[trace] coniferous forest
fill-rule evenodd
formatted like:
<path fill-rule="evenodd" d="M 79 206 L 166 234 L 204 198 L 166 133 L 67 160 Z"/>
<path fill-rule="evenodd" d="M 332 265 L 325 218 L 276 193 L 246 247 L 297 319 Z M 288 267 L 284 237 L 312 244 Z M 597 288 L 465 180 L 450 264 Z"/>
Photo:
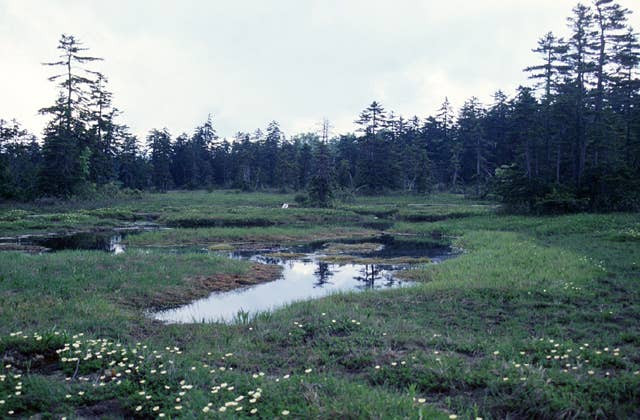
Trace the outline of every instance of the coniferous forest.
<path fill-rule="evenodd" d="M 179 419 L 640 419 L 640 41 L 627 0 L 585 0 L 574 7 L 554 0 L 260 1 L 36 1 L 0 0 L 0 49 L 7 58 L 0 84 L 0 113 L 15 112 L 23 121 L 0 114 L 0 418 Z M 564 26 L 563 33 L 544 33 L 546 24 Z M 25 128 L 42 123 L 42 133 Z"/>
<path fill-rule="evenodd" d="M 354 117 L 357 132 L 332 136 L 330 122 L 322 121 L 317 132 L 285 135 L 276 120 L 254 131 L 239 131 L 232 139 L 217 136 L 215 118 L 210 115 L 189 133 L 173 133 L 167 128 L 152 128 L 145 138 L 136 138 L 122 121 L 127 120 L 109 90 L 108 77 L 99 71 L 101 58 L 91 56 L 91 51 L 72 35 L 61 35 L 53 60 L 44 64 L 51 69 L 50 81 L 60 89 L 56 101 L 38 111 L 50 118 L 41 138 L 23 129 L 19 122 L 0 120 L 0 196 L 7 199 L 31 200 L 43 197 L 89 196 L 113 191 L 232 188 L 259 190 L 265 189 L 309 192 L 312 201 L 325 205 L 331 197 L 399 191 L 421 194 L 437 191 L 464 192 L 475 197 L 496 197 L 518 211 L 551 212 L 632 210 L 640 207 L 640 44 L 635 30 L 627 25 L 628 11 L 612 1 L 600 0 L 589 6 L 577 4 L 568 18 L 568 35 L 543 34 L 534 49 L 539 59 L 524 70 L 531 82 L 510 96 L 497 90 L 491 103 L 483 104 L 475 96 L 468 99 L 460 109 L 454 109 L 445 97 L 440 108 L 431 116 L 399 116 L 375 100 Z"/>

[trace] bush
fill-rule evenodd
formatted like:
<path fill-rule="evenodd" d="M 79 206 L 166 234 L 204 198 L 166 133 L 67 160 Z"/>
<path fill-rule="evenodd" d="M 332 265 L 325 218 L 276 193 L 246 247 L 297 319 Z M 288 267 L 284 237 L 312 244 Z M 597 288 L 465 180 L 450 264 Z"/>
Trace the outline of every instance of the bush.
<path fill-rule="evenodd" d="M 546 183 L 541 180 L 527 177 L 521 169 L 514 165 L 497 168 L 493 184 L 493 191 L 510 211 L 543 214 L 558 214 L 573 213 L 588 210 L 590 206 L 589 199 L 577 195 L 571 188 L 555 183 Z"/>
<path fill-rule="evenodd" d="M 300 193 L 295 195 L 294 200 L 298 205 L 303 206 L 307 204 L 309 200 L 308 196 L 305 194 Z"/>
<path fill-rule="evenodd" d="M 580 195 L 586 198 L 589 202 L 592 210 L 601 211 L 636 211 L 640 210 L 640 180 L 636 174 L 628 167 L 622 167 L 612 170 L 605 167 L 599 167 L 586 172 L 583 182 L 584 187 L 580 191 Z"/>
<path fill-rule="evenodd" d="M 577 197 L 572 193 L 564 189 L 556 187 L 552 187 L 552 191 L 535 200 L 534 211 L 538 214 L 559 214 L 574 213 L 587 210 L 589 205 L 589 203 L 587 199 Z"/>

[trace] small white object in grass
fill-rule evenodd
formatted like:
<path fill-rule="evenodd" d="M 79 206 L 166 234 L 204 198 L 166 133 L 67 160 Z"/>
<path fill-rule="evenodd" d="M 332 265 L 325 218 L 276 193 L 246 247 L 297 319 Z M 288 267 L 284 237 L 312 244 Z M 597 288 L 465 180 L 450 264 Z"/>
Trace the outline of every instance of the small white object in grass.
<path fill-rule="evenodd" d="M 281 208 L 283 209 L 287 209 L 289 208 L 289 204 L 287 203 L 283 203 Z"/>

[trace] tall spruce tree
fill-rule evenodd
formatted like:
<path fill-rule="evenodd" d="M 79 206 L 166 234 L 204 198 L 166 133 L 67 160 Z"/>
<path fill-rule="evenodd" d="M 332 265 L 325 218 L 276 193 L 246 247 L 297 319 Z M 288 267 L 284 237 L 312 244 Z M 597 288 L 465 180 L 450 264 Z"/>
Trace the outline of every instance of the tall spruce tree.
<path fill-rule="evenodd" d="M 610 139 L 614 137 L 607 127 L 604 118 L 605 97 L 611 77 L 611 59 L 614 52 L 614 46 L 623 35 L 626 28 L 627 15 L 631 12 L 627 9 L 623 8 L 613 0 L 593 0 L 594 8 L 594 19 L 597 32 L 595 67 L 596 86 L 595 87 L 593 132 L 594 152 L 593 164 L 597 167 L 601 160 L 606 164 L 615 145 L 610 144 Z"/>
<path fill-rule="evenodd" d="M 39 113 L 52 116 L 44 132 L 43 163 L 39 176 L 39 184 L 42 192 L 46 194 L 67 196 L 79 192 L 84 186 L 90 175 L 89 161 L 91 152 L 88 146 L 90 135 L 88 129 L 88 107 L 90 103 L 89 92 L 94 83 L 91 72 L 86 68 L 87 64 L 102 59 L 85 55 L 86 48 L 73 36 L 62 34 L 57 48 L 61 51 L 58 61 L 44 63 L 44 65 L 60 68 L 60 72 L 50 77 L 50 81 L 58 82 L 59 94 L 56 103 L 52 106 L 41 109 Z"/>
<path fill-rule="evenodd" d="M 552 117 L 552 110 L 554 99 L 562 80 L 567 75 L 569 68 L 562 60 L 567 51 L 567 46 L 562 38 L 557 38 L 552 32 L 548 32 L 545 36 L 538 41 L 538 47 L 532 50 L 541 56 L 542 63 L 525 69 L 529 74 L 530 79 L 536 80 L 536 87 L 542 89 L 542 111 L 541 115 L 542 125 L 542 134 L 544 145 L 543 168 L 548 180 L 552 179 L 553 174 L 556 173 L 556 182 L 558 182 L 559 168 L 553 171 L 554 162 L 559 165 L 557 154 L 561 153 L 561 144 L 562 140 L 558 135 L 558 130 Z M 557 157 L 554 159 L 554 152 Z"/>
<path fill-rule="evenodd" d="M 148 161 L 143 157 L 138 143 L 138 139 L 128 131 L 128 127 L 122 125 L 120 128 L 122 141 L 117 146 L 116 159 L 118 163 L 118 180 L 124 188 L 135 189 L 144 189 L 149 187 L 149 174 Z"/>
<path fill-rule="evenodd" d="M 314 156 L 315 163 L 314 174 L 310 181 L 308 189 L 309 199 L 312 205 L 319 207 L 330 207 L 333 197 L 333 175 L 331 157 L 327 142 L 320 140 L 316 145 Z M 328 137 L 328 134 L 322 137 Z"/>
<path fill-rule="evenodd" d="M 491 164 L 491 140 L 486 137 L 482 121 L 485 115 L 485 111 L 478 98 L 473 97 L 466 101 L 460 111 L 457 122 L 457 135 L 460 143 L 463 147 L 463 162 L 462 167 L 464 176 L 466 181 L 475 185 L 476 194 L 480 195 L 483 186 L 491 176 L 493 171 Z"/>
<path fill-rule="evenodd" d="M 152 170 L 152 183 L 156 191 L 165 192 L 172 187 L 171 166 L 171 136 L 167 129 L 165 128 L 161 130 L 152 129 L 147 137 L 147 142 L 150 153 L 150 162 Z"/>
<path fill-rule="evenodd" d="M 367 108 L 360 113 L 359 118 L 354 122 L 359 126 L 358 131 L 363 132 L 367 136 L 375 136 L 382 128 L 386 127 L 388 118 L 385 110 L 377 101 L 373 101 Z"/>
<path fill-rule="evenodd" d="M 101 72 L 89 72 L 95 76 L 95 81 L 89 85 L 88 129 L 87 144 L 91 154 L 90 159 L 90 168 L 89 177 L 91 181 L 99 185 L 112 181 L 117 176 L 114 167 L 114 160 L 116 136 L 118 129 L 114 120 L 119 111 L 112 106 L 112 93 L 106 89 L 107 79 Z"/>
<path fill-rule="evenodd" d="M 624 133 L 624 140 L 619 152 L 628 166 L 634 168 L 640 168 L 640 162 L 637 158 L 640 154 L 640 138 L 634 134 L 634 111 L 637 106 L 640 89 L 639 71 L 640 67 L 640 45 L 637 34 L 630 27 L 622 36 L 617 38 L 613 46 L 612 59 L 615 70 L 611 77 L 612 81 L 611 96 L 612 107 L 622 121 Z"/>
<path fill-rule="evenodd" d="M 573 176 L 576 187 L 580 185 L 586 168 L 589 145 L 587 135 L 587 117 L 589 113 L 588 94 L 589 87 L 593 82 L 593 75 L 596 70 L 594 59 L 594 54 L 597 48 L 596 38 L 597 32 L 594 26 L 594 17 L 590 8 L 582 4 L 578 4 L 573 10 L 573 15 L 567 19 L 571 34 L 567 42 L 567 51 L 562 59 L 569 68 L 569 80 L 572 91 L 571 95 L 574 105 L 573 142 L 572 146 L 573 164 Z"/>

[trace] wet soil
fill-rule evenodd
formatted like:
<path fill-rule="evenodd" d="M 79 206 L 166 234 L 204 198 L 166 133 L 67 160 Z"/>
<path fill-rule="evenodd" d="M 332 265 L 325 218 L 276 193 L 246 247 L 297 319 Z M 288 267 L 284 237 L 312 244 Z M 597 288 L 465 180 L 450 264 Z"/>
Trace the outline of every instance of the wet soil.
<path fill-rule="evenodd" d="M 154 309 L 158 310 L 172 308 L 189 303 L 189 302 L 209 296 L 212 292 L 224 292 L 272 281 L 277 279 L 281 276 L 282 267 L 275 265 L 257 263 L 253 263 L 248 271 L 243 274 L 217 274 L 208 276 L 204 275 L 189 277 L 185 279 L 186 285 L 177 286 L 165 289 L 150 296 L 141 297 L 133 301 L 125 302 L 139 308 Z"/>

